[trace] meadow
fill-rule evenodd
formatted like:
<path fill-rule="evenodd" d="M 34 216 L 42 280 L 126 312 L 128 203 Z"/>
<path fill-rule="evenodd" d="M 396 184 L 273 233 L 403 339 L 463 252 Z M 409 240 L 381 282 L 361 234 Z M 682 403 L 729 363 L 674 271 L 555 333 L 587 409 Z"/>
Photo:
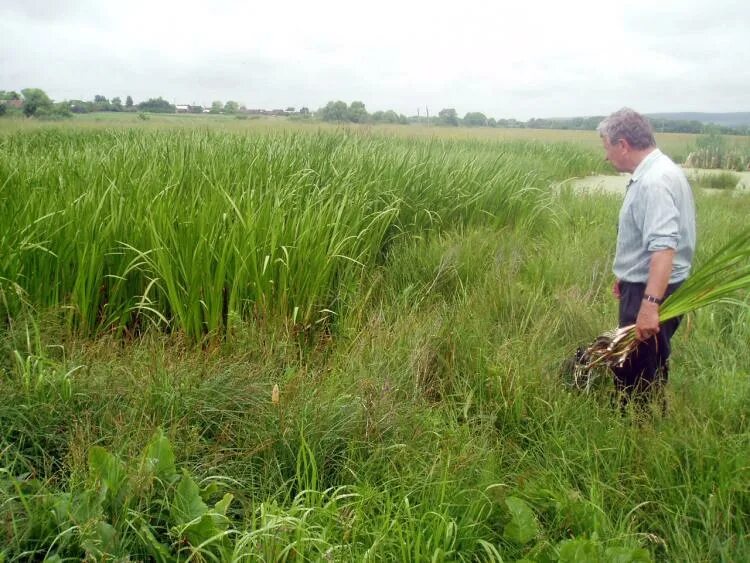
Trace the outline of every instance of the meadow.
<path fill-rule="evenodd" d="M 78 130 L 125 129 L 166 130 L 201 129 L 241 133 L 284 131 L 309 131 L 314 130 L 337 131 L 348 129 L 359 131 L 370 131 L 389 136 L 423 139 L 432 138 L 459 140 L 513 141 L 528 141 L 552 143 L 571 143 L 593 150 L 601 149 L 601 142 L 597 135 L 589 131 L 515 128 L 511 129 L 480 127 L 439 127 L 412 124 L 408 126 L 396 125 L 338 125 L 312 120 L 247 116 L 171 114 L 146 114 L 107 112 L 76 115 L 70 123 Z M 677 161 L 682 162 L 699 147 L 698 136 L 692 134 L 656 132 L 658 145 Z M 18 131 L 26 131 L 49 128 L 50 122 L 20 119 L 14 120 L 6 119 L 0 122 L 0 134 Z M 750 138 L 738 136 L 722 137 L 725 148 L 737 148 L 745 153 L 750 149 Z"/>
<path fill-rule="evenodd" d="M 606 373 L 588 394 L 566 387 L 560 367 L 576 348 L 615 323 L 616 304 L 609 291 L 619 195 L 550 187 L 570 178 L 609 172 L 595 133 L 462 131 L 433 128 L 339 128 L 269 121 L 153 119 L 136 122 L 12 123 L 0 131 L 0 517 L 0 560 L 321 561 L 744 561 L 750 553 L 750 312 L 741 306 L 717 305 L 690 316 L 674 339 L 668 414 L 643 420 L 613 410 Z M 698 264 L 737 233 L 750 213 L 748 194 L 723 189 L 710 196 L 696 189 L 700 242 Z M 667 151 L 690 151 L 690 137 L 658 137 Z"/>

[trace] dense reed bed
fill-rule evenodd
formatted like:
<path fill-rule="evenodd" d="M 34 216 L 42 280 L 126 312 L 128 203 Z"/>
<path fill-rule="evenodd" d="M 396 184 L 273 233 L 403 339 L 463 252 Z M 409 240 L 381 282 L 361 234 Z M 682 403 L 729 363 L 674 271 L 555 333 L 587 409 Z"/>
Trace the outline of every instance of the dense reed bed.
<path fill-rule="evenodd" d="M 303 328 L 333 319 L 356 292 L 363 273 L 381 262 L 389 244 L 400 237 L 422 237 L 461 225 L 531 225 L 544 218 L 550 179 L 582 173 L 601 166 L 594 157 L 568 147 L 526 143 L 491 144 L 430 141 L 417 142 L 351 133 L 284 133 L 250 136 L 200 131 L 146 132 L 73 132 L 53 129 L 1 139 L 0 184 L 2 191 L 0 214 L 4 227 L 0 248 L 4 303 L 13 317 L 23 300 L 35 308 L 65 307 L 68 325 L 87 333 L 140 331 L 144 324 L 155 324 L 196 337 L 223 332 L 235 319 L 281 315 Z"/>

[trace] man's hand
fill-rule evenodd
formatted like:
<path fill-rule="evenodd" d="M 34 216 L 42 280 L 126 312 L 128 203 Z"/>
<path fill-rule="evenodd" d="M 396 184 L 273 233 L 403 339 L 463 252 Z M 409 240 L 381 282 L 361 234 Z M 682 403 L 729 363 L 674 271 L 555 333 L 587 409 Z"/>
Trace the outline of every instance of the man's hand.
<path fill-rule="evenodd" d="M 615 279 L 612 289 L 612 293 L 615 298 L 619 300 L 621 298 L 620 285 L 620 281 L 619 279 Z"/>
<path fill-rule="evenodd" d="M 674 249 L 667 249 L 655 251 L 651 255 L 648 280 L 645 289 L 645 294 L 661 298 L 666 293 L 673 266 Z M 636 321 L 636 338 L 640 341 L 650 338 L 659 332 L 659 306 L 655 303 L 643 300 Z"/>
<path fill-rule="evenodd" d="M 636 321 L 635 331 L 637 340 L 642 341 L 646 340 L 659 333 L 660 328 L 659 325 L 659 308 L 657 304 L 646 301 L 642 301 Z"/>

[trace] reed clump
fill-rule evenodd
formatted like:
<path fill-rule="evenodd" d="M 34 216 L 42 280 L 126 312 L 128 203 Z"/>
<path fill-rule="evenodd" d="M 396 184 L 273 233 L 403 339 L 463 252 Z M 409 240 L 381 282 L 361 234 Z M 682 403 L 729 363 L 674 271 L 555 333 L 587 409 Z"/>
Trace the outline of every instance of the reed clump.
<path fill-rule="evenodd" d="M 572 147 L 553 148 L 537 143 L 463 143 L 433 139 L 421 141 L 335 132 L 300 133 L 274 132 L 255 136 L 203 131 L 87 131 L 45 129 L 9 135 L 0 140 L 3 158 L 0 162 L 0 218 L 5 228 L 0 243 L 0 278 L 8 316 L 17 313 L 21 299 L 38 310 L 61 310 L 72 330 L 94 333 L 140 334 L 147 325 L 183 332 L 195 339 L 224 333 L 235 321 L 280 316 L 302 330 L 330 324 L 346 310 L 347 300 L 358 291 L 363 274 L 381 262 L 390 245 L 400 237 L 423 237 L 465 224 L 539 224 L 549 219 L 547 186 L 550 178 L 595 167 L 593 158 Z"/>

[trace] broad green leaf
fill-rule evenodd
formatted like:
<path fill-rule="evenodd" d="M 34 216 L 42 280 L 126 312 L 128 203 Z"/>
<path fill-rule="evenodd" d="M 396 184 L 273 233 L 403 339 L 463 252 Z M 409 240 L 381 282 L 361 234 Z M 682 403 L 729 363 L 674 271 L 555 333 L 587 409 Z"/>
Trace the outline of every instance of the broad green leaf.
<path fill-rule="evenodd" d="M 580 539 L 566 540 L 559 544 L 559 563 L 601 563 L 601 545 L 597 542 L 583 538 Z"/>
<path fill-rule="evenodd" d="M 216 541 L 220 541 L 220 535 L 223 530 L 219 529 L 216 524 L 213 513 L 206 513 L 197 521 L 195 521 L 182 528 L 180 532 L 182 537 L 186 539 L 191 545 L 196 546 L 203 544 L 209 544 L 210 538 L 217 538 Z"/>
<path fill-rule="evenodd" d="M 186 524 L 196 519 L 200 518 L 208 512 L 208 508 L 200 496 L 200 490 L 187 471 L 183 470 L 183 474 L 178 485 L 173 502 L 171 506 L 171 517 L 173 524 L 180 525 Z"/>
<path fill-rule="evenodd" d="M 104 545 L 111 549 L 115 545 L 117 533 L 114 527 L 108 523 L 102 521 L 97 524 L 97 535 L 101 541 L 103 546 Z"/>
<path fill-rule="evenodd" d="M 147 471 L 160 479 L 171 483 L 177 476 L 174 454 L 168 439 L 164 436 L 163 432 L 160 428 L 154 435 L 146 448 L 144 456 L 144 463 Z"/>
<path fill-rule="evenodd" d="M 55 495 L 55 499 L 53 502 L 53 507 L 52 511 L 56 522 L 58 526 L 62 526 L 70 521 L 71 497 L 70 493 L 60 493 Z"/>
<path fill-rule="evenodd" d="M 117 547 L 117 532 L 109 523 L 102 521 L 98 521 L 94 527 L 88 529 L 81 543 L 81 545 L 88 555 L 93 557 L 97 560 L 101 560 L 107 555 L 114 555 Z"/>
<path fill-rule="evenodd" d="M 228 492 L 215 506 L 215 510 L 210 510 L 201 497 L 199 488 L 187 471 L 183 470 L 171 507 L 171 521 L 177 529 L 180 536 L 185 539 L 193 546 L 204 544 L 213 538 L 220 538 L 228 523 L 224 515 L 233 498 Z"/>
<path fill-rule="evenodd" d="M 221 500 L 217 502 L 215 506 L 214 511 L 218 514 L 225 516 L 228 508 L 233 499 L 233 495 L 230 493 L 226 493 Z"/>
<path fill-rule="evenodd" d="M 538 533 L 538 525 L 536 517 L 533 511 L 525 501 L 519 498 L 511 496 L 506 499 L 505 503 L 509 510 L 511 515 L 511 521 L 504 527 L 503 537 L 508 540 L 523 545 L 531 541 Z"/>
<path fill-rule="evenodd" d="M 70 518 L 76 525 L 83 525 L 92 520 L 99 519 L 102 515 L 102 506 L 103 496 L 97 491 L 87 490 L 70 498 L 69 511 Z"/>
<path fill-rule="evenodd" d="M 171 554 L 169 548 L 157 540 L 148 524 L 142 523 L 140 527 L 140 537 L 146 540 L 145 545 L 153 559 L 159 563 L 171 563 L 177 560 Z"/>
<path fill-rule="evenodd" d="M 648 551 L 642 548 L 614 547 L 606 548 L 604 560 L 608 563 L 651 563 L 652 559 Z"/>
<path fill-rule="evenodd" d="M 206 501 L 212 497 L 219 493 L 220 489 L 219 485 L 216 481 L 212 481 L 201 490 L 201 497 Z"/>
<path fill-rule="evenodd" d="M 89 451 L 88 457 L 90 472 L 104 484 L 110 493 L 111 498 L 116 498 L 119 493 L 121 488 L 127 477 L 127 473 L 123 464 L 118 458 L 99 446 L 93 446 Z"/>

